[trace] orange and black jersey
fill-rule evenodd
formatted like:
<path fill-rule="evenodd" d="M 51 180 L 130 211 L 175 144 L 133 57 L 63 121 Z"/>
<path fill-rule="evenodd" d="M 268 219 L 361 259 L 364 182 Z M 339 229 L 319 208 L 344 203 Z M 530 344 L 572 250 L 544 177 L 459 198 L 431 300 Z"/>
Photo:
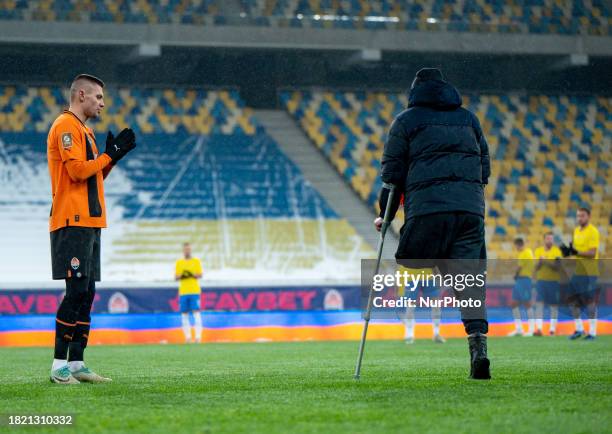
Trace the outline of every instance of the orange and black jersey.
<path fill-rule="evenodd" d="M 93 131 L 82 122 L 76 115 L 69 111 L 64 111 L 54 122 L 48 134 L 47 147 L 48 166 L 51 180 L 52 202 L 49 224 L 49 228 L 51 232 L 66 226 L 77 226 L 99 228 L 106 227 L 106 213 L 104 197 L 103 179 L 108 175 L 112 166 L 110 157 L 106 154 L 99 155 Z"/>

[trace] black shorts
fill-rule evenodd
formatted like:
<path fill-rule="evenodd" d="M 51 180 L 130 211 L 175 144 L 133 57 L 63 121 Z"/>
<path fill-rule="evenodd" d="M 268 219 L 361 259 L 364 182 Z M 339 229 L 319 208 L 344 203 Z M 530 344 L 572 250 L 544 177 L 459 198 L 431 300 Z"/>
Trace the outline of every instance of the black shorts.
<path fill-rule="evenodd" d="M 100 271 L 100 242 L 101 228 L 96 228 L 71 226 L 58 229 L 50 233 L 52 268 L 52 278 L 55 280 L 62 280 L 71 277 L 81 278 L 87 277 L 96 281 L 100 281 L 101 272 Z"/>

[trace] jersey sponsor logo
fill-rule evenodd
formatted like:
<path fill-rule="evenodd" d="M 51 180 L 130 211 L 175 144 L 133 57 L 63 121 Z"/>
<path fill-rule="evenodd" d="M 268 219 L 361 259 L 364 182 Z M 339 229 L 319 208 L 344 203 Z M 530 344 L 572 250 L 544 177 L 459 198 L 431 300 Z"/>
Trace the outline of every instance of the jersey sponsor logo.
<path fill-rule="evenodd" d="M 71 260 L 70 264 L 72 268 L 72 269 L 76 270 L 79 268 L 80 264 L 80 262 L 78 258 L 74 257 Z"/>
<path fill-rule="evenodd" d="M 66 149 L 71 149 L 72 145 L 72 138 L 71 133 L 67 132 L 62 134 L 61 138 L 63 149 L 68 150 Z"/>

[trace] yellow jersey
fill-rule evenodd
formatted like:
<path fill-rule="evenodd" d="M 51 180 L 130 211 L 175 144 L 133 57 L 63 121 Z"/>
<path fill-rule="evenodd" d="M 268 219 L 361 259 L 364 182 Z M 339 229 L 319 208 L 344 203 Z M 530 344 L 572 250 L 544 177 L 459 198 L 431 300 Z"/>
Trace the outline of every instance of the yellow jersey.
<path fill-rule="evenodd" d="M 520 277 L 532 277 L 535 266 L 534 260 L 534 256 L 533 251 L 529 248 L 525 248 L 519 252 L 518 257 L 518 261 L 519 271 L 517 275 Z"/>
<path fill-rule="evenodd" d="M 194 275 L 202 275 L 202 266 L 200 260 L 195 257 L 189 259 L 181 258 L 176 261 L 175 270 L 175 275 L 179 278 L 184 272 L 188 272 Z M 187 277 L 179 280 L 179 295 L 201 294 L 201 289 L 199 283 L 198 278 L 194 277 Z"/>
<path fill-rule="evenodd" d="M 574 229 L 573 240 L 573 246 L 576 250 L 581 251 L 596 249 L 596 254 L 594 259 L 588 258 L 584 258 L 578 255 L 576 257 L 576 268 L 575 275 L 595 276 L 599 275 L 597 260 L 599 257 L 599 233 L 597 229 L 594 225 L 590 224 L 583 229 L 579 226 Z"/>
<path fill-rule="evenodd" d="M 536 248 L 534 255 L 535 255 L 536 265 L 541 258 L 543 261 L 541 267 L 536 272 L 536 279 L 546 281 L 554 281 L 558 282 L 560 279 L 559 271 L 554 269 L 552 266 L 555 260 L 562 257 L 562 252 L 558 247 L 553 245 L 548 251 L 544 246 Z"/>

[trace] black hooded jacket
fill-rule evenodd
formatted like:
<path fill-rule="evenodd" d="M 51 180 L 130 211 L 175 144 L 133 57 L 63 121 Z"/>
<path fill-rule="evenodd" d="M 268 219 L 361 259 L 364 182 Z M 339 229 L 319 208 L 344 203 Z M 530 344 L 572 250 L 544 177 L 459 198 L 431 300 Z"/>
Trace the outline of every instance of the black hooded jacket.
<path fill-rule="evenodd" d="M 399 191 L 405 193 L 404 206 L 406 219 L 417 216 L 446 212 L 464 212 L 485 216 L 484 187 L 490 175 L 490 164 L 488 146 L 477 118 L 473 113 L 461 107 L 462 101 L 459 93 L 450 83 L 440 80 L 427 80 L 415 84 L 410 92 L 408 108 L 399 114 L 392 124 L 384 149 L 381 165 L 381 175 L 383 182 L 395 185 Z M 387 200 L 381 196 L 381 217 Z"/>

